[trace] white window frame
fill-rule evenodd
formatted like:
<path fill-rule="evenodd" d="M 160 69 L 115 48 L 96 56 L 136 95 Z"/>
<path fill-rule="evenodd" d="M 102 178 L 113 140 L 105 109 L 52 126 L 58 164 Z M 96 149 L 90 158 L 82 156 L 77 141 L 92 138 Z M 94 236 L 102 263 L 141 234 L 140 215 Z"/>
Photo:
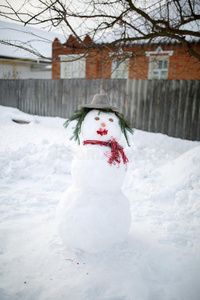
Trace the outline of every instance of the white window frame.
<path fill-rule="evenodd" d="M 128 79 L 129 77 L 129 58 L 126 58 L 126 59 L 118 57 L 112 60 L 112 69 L 111 78 Z"/>
<path fill-rule="evenodd" d="M 169 57 L 165 55 L 163 56 L 151 56 L 149 59 L 149 71 L 148 78 L 151 79 L 157 79 L 159 80 L 164 79 L 168 79 L 168 75 L 169 61 Z M 155 75 L 157 72 L 157 76 Z"/>
<path fill-rule="evenodd" d="M 169 60 L 169 56 L 172 56 L 174 52 L 173 50 L 167 51 L 163 51 L 161 47 L 159 45 L 155 51 L 147 51 L 145 52 L 147 57 L 149 57 L 149 64 L 148 79 L 168 79 Z M 163 61 L 167 61 L 167 68 L 156 68 L 156 64 L 160 65 L 162 67 L 164 66 Z M 155 74 L 156 71 L 158 74 L 158 78 L 155 78 L 154 74 Z M 165 73 L 165 76 L 163 76 L 163 73 Z M 160 61 L 161 63 L 158 62 Z"/>
<path fill-rule="evenodd" d="M 60 55 L 60 60 L 61 74 L 61 78 L 85 78 L 86 70 L 86 58 L 84 57 L 80 57 L 80 55 L 76 54 L 72 54 L 68 55 Z"/>

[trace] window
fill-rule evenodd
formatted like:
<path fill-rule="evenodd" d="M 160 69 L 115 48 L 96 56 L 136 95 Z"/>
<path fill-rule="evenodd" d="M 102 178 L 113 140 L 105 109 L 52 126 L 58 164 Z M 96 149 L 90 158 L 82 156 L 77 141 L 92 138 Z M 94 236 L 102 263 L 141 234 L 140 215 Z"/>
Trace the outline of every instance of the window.
<path fill-rule="evenodd" d="M 174 51 L 170 50 L 163 50 L 161 46 L 158 46 L 156 50 L 154 51 L 147 51 L 145 52 L 147 57 L 149 57 L 149 69 L 148 78 L 151 79 L 167 79 L 168 77 L 169 57 L 172 56 L 173 56 Z"/>
<path fill-rule="evenodd" d="M 167 79 L 168 77 L 168 70 L 169 60 L 168 56 L 156 56 L 152 57 L 151 55 L 149 62 L 149 79 Z"/>
<path fill-rule="evenodd" d="M 112 61 L 112 71 L 111 78 L 122 78 L 127 79 L 129 76 L 129 59 L 120 59 L 118 58 Z"/>
<path fill-rule="evenodd" d="M 61 66 L 61 78 L 85 78 L 86 60 L 85 58 L 80 58 L 80 56 L 78 55 L 62 55 L 60 56 Z"/>

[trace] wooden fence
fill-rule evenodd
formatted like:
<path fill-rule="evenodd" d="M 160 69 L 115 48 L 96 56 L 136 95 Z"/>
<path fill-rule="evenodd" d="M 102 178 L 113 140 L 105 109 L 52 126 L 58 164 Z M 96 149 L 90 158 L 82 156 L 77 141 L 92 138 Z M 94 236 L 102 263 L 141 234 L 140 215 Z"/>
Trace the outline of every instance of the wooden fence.
<path fill-rule="evenodd" d="M 86 103 L 90 103 L 95 93 L 106 93 L 110 100 L 111 104 L 119 107 L 121 111 L 131 123 L 134 128 L 141 129 L 146 131 L 163 133 L 170 136 L 193 140 L 200 140 L 200 81 L 170 80 L 157 80 L 115 79 L 68 79 L 52 80 L 29 79 L 27 80 L 0 80 L 0 105 L 15 107 L 27 113 L 45 116 L 57 116 L 66 118 L 72 115 L 74 110 L 81 104 Z"/>

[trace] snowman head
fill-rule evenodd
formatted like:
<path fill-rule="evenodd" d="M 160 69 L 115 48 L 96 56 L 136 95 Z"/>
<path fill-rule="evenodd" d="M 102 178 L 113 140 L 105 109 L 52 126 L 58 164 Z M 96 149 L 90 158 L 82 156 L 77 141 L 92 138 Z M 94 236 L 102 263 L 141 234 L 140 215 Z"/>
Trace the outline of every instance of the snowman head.
<path fill-rule="evenodd" d="M 81 127 L 81 131 L 82 139 L 85 140 L 95 140 L 106 141 L 112 139 L 119 141 L 121 136 L 121 129 L 119 123 L 119 118 L 113 113 L 95 109 L 90 111 L 89 111 L 84 120 Z"/>
<path fill-rule="evenodd" d="M 125 120 L 124 116 L 120 113 L 117 107 L 110 106 L 108 99 L 106 95 L 97 95 L 94 96 L 91 104 L 86 104 L 79 107 L 80 109 L 76 111 L 74 115 L 67 120 L 64 124 L 65 127 L 67 127 L 71 121 L 77 121 L 72 137 L 80 143 L 79 135 L 82 134 L 83 140 L 94 140 L 107 141 L 111 139 L 119 140 L 122 132 L 126 139 L 128 145 L 129 145 L 127 131 L 133 134 L 133 130 L 129 122 Z"/>

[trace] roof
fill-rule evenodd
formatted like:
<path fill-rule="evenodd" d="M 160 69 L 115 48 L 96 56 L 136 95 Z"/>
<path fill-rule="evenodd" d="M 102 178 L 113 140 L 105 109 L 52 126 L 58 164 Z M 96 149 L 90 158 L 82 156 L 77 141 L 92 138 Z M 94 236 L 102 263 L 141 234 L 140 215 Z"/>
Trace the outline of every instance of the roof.
<path fill-rule="evenodd" d="M 51 32 L 44 30 L 36 28 L 38 27 L 27 26 L 17 23 L 13 23 L 0 20 L 0 57 L 4 57 L 24 59 L 39 60 L 44 60 L 51 59 L 52 53 L 52 43 L 55 38 L 58 37 L 60 41 L 65 42 L 65 37 L 59 33 L 55 32 Z M 17 46 L 15 47 L 8 44 L 13 44 Z"/>

